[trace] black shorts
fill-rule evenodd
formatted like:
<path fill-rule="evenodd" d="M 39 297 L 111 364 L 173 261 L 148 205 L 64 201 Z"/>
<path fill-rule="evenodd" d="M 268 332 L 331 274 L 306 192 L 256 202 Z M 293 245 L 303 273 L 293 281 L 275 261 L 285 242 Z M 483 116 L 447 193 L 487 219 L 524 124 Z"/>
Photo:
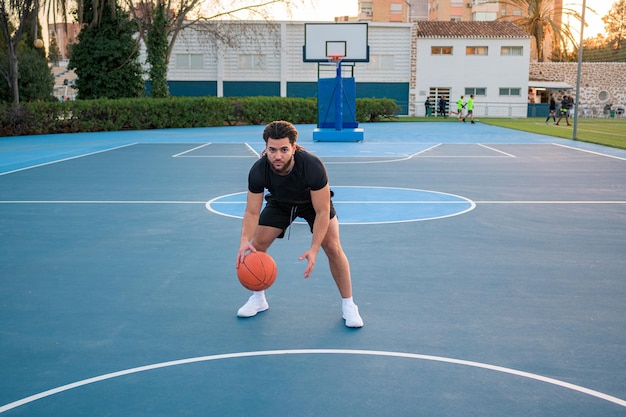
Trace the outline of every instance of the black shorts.
<path fill-rule="evenodd" d="M 312 203 L 282 203 L 277 201 L 269 194 L 265 196 L 267 203 L 261 213 L 259 220 L 259 225 L 265 226 L 269 226 L 282 229 L 282 231 L 278 238 L 283 238 L 286 230 L 293 221 L 298 217 L 305 219 L 309 225 L 311 232 L 313 231 L 313 226 L 316 214 L 314 209 Z M 331 200 L 330 205 L 330 220 L 337 215 Z M 331 190 L 331 198 L 333 194 Z"/>

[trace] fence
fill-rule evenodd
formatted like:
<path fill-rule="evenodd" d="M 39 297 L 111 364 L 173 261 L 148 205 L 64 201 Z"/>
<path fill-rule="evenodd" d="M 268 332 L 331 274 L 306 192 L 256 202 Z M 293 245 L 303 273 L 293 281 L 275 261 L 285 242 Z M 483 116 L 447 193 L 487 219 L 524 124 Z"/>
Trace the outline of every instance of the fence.
<path fill-rule="evenodd" d="M 513 103 L 491 102 L 485 102 L 475 101 L 473 113 L 475 117 L 514 118 L 524 118 L 528 116 L 528 103 Z M 431 107 L 432 113 L 432 117 L 441 117 L 446 116 L 457 117 L 456 110 L 456 103 L 447 103 L 446 112 L 447 114 L 440 113 L 437 104 Z M 426 115 L 426 109 L 423 105 L 420 114 L 422 115 Z M 463 115 L 467 114 L 467 110 L 464 108 Z"/>

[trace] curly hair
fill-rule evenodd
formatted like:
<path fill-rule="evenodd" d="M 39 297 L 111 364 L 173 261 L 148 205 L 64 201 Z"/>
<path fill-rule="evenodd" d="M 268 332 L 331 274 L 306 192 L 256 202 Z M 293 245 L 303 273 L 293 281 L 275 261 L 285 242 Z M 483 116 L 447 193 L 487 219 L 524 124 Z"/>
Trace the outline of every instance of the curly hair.
<path fill-rule="evenodd" d="M 266 125 L 266 126 L 263 132 L 263 140 L 267 143 L 268 139 L 279 139 L 288 138 L 291 145 L 293 145 L 296 141 L 298 136 L 298 132 L 292 123 L 285 121 L 274 121 Z"/>

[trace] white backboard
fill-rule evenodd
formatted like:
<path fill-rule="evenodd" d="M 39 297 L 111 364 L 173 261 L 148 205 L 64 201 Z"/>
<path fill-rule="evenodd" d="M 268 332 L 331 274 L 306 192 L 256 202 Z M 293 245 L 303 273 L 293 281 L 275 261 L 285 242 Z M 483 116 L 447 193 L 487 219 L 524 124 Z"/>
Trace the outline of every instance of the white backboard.
<path fill-rule="evenodd" d="M 344 55 L 341 61 L 350 62 L 369 62 L 368 31 L 368 27 L 367 23 L 305 23 L 305 43 L 303 47 L 303 62 L 327 62 L 330 55 Z"/>

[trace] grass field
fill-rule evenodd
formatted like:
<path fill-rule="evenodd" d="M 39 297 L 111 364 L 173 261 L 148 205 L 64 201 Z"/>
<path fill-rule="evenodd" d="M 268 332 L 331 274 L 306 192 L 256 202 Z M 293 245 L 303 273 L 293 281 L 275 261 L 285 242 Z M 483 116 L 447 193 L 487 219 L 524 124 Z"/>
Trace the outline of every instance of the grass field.
<path fill-rule="evenodd" d="M 626 118 L 607 119 L 599 118 L 580 118 L 578 122 L 576 136 L 576 140 L 604 145 L 622 149 L 626 149 Z M 486 124 L 562 138 L 573 139 L 573 121 L 569 120 L 572 126 L 565 125 L 565 120 L 562 120 L 560 126 L 555 126 L 553 123 L 545 124 L 545 118 L 540 118 L 513 119 L 509 118 L 476 118 L 476 120 Z M 459 123 L 457 119 L 451 118 L 401 117 L 400 121 L 413 121 L 444 122 Z"/>

